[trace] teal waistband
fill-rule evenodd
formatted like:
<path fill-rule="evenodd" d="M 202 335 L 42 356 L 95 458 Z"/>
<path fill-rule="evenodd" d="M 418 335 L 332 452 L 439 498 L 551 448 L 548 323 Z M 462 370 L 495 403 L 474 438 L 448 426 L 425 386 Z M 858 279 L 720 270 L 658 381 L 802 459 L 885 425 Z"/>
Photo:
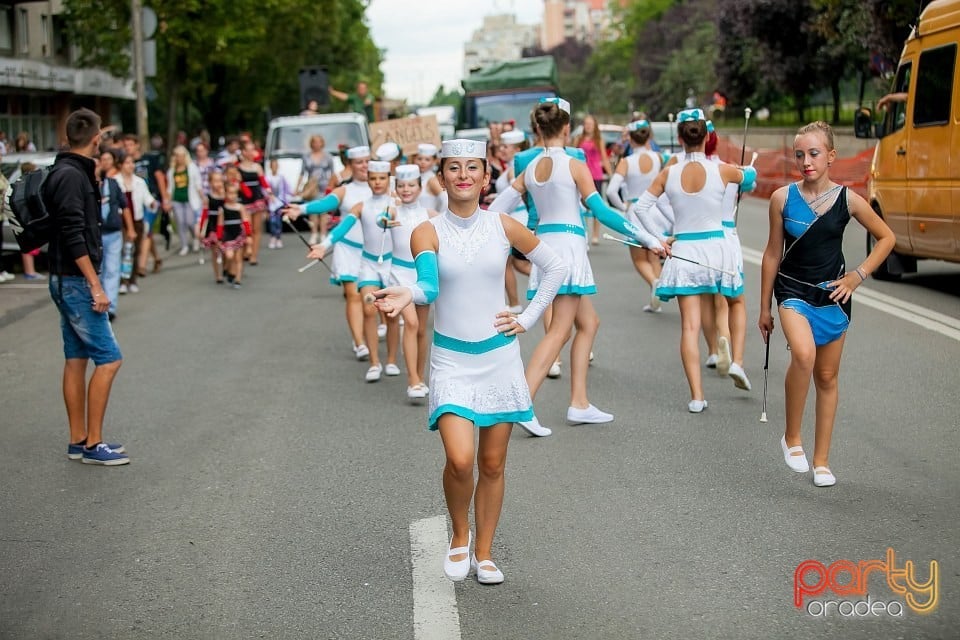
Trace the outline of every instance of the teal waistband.
<path fill-rule="evenodd" d="M 505 334 L 499 333 L 487 339 L 476 342 L 466 341 L 450 337 L 434 331 L 433 344 L 438 347 L 453 351 L 471 354 L 482 354 L 507 345 L 515 340 L 515 336 L 506 336 Z"/>
<path fill-rule="evenodd" d="M 392 259 L 392 264 L 396 266 L 407 267 L 405 268 L 415 269 L 416 267 L 415 263 L 411 261 L 404 260 L 393 256 Z"/>
<path fill-rule="evenodd" d="M 722 226 L 726 228 L 731 228 L 735 229 L 737 224 L 733 221 L 729 220 L 723 220 L 722 222 Z"/>
<path fill-rule="evenodd" d="M 347 238 L 342 238 L 339 242 L 348 246 L 356 248 L 361 249 L 363 248 L 363 244 L 352 240 Z"/>
<path fill-rule="evenodd" d="M 381 256 L 377 255 L 371 254 L 365 251 L 362 251 L 362 257 L 374 261 L 378 261 Z M 392 253 L 389 252 L 382 255 L 384 261 L 392 259 Z"/>
<path fill-rule="evenodd" d="M 684 233 L 679 233 L 675 234 L 675 239 L 679 241 L 701 240 L 708 239 L 725 238 L 723 230 L 713 230 L 711 231 L 690 232 Z"/>
<path fill-rule="evenodd" d="M 581 236 L 586 237 L 585 229 L 581 226 L 572 224 L 565 224 L 555 223 L 553 224 L 542 224 L 536 227 L 536 234 L 539 235 L 547 233 L 569 233 Z"/>

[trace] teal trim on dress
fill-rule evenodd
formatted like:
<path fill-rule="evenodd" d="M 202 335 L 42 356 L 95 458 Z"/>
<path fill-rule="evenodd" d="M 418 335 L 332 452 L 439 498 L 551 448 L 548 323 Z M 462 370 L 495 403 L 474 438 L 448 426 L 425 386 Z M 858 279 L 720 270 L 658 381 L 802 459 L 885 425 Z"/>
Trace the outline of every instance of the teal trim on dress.
<path fill-rule="evenodd" d="M 415 263 L 411 261 L 407 261 L 396 257 L 391 257 L 392 261 L 392 264 L 397 266 L 404 267 L 411 269 L 415 269 L 416 267 Z"/>
<path fill-rule="evenodd" d="M 686 241 L 710 239 L 721 239 L 725 237 L 722 229 L 720 230 L 716 230 L 695 232 L 679 233 L 675 234 L 675 239 L 678 241 Z"/>
<path fill-rule="evenodd" d="M 358 279 L 358 277 L 353 275 L 343 275 L 336 277 L 331 275 L 329 279 L 330 284 L 335 286 L 339 286 L 346 282 L 356 282 Z"/>
<path fill-rule="evenodd" d="M 738 297 L 744 293 L 744 287 L 742 284 L 736 289 L 715 284 L 694 286 L 676 287 L 667 287 L 659 286 L 656 290 L 656 295 L 663 301 L 668 301 L 674 297 L 707 294 L 714 294 L 718 293 L 726 297 L 734 298 Z"/>
<path fill-rule="evenodd" d="M 362 256 L 363 258 L 371 260 L 375 262 L 379 261 L 380 256 L 371 254 L 365 251 L 362 251 Z M 392 253 L 389 252 L 382 255 L 383 260 L 384 262 L 392 259 Z"/>
<path fill-rule="evenodd" d="M 586 237 L 586 232 L 584 228 L 580 226 L 572 224 L 550 223 L 552 224 L 541 224 L 536 229 L 536 235 L 540 235 L 548 233 L 568 233 Z"/>
<path fill-rule="evenodd" d="M 726 228 L 729 228 L 736 229 L 736 222 L 729 220 L 723 220 L 722 222 L 722 226 Z"/>
<path fill-rule="evenodd" d="M 428 423 L 428 429 L 432 431 L 438 430 L 438 420 L 444 414 L 450 413 L 471 421 L 475 426 L 480 428 L 493 426 L 502 423 L 512 423 L 532 420 L 534 416 L 533 406 L 523 411 L 503 412 L 488 414 L 482 414 L 461 406 L 452 404 L 446 404 L 438 407 L 430 416 Z"/>
<path fill-rule="evenodd" d="M 595 285 L 584 286 L 567 284 L 561 286 L 556 295 L 594 295 L 597 293 L 597 289 Z M 527 299 L 531 300 L 535 297 L 537 290 L 532 290 L 528 289 L 527 294 Z"/>
<path fill-rule="evenodd" d="M 358 290 L 368 286 L 377 287 L 378 289 L 382 289 L 385 286 L 381 280 L 363 280 L 365 281 L 360 281 L 357 285 Z"/>
<path fill-rule="evenodd" d="M 452 351 L 476 355 L 489 352 L 507 345 L 515 340 L 516 336 L 508 336 L 502 333 L 498 333 L 492 337 L 476 342 L 466 341 L 447 336 L 434 330 L 433 344 L 438 347 Z"/>
<path fill-rule="evenodd" d="M 362 250 L 363 244 L 347 238 L 342 238 L 339 243 Z"/>

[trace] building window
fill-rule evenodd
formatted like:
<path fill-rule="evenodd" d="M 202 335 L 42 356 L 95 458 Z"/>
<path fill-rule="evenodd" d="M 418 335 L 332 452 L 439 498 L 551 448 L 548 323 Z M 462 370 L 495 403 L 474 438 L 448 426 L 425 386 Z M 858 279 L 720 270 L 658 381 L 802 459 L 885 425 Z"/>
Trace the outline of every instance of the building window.
<path fill-rule="evenodd" d="M 19 45 L 18 48 L 19 53 L 25 54 L 29 53 L 29 22 L 28 17 L 29 15 L 27 9 L 19 9 L 18 12 L 17 39 Z"/>
<path fill-rule="evenodd" d="M 62 15 L 55 15 L 51 16 L 51 30 L 50 50 L 53 57 L 57 58 L 62 62 L 69 63 L 69 50 L 67 36 L 66 18 Z"/>
<path fill-rule="evenodd" d="M 0 5 L 0 52 L 7 53 L 12 53 L 13 47 L 13 23 L 12 16 L 13 12 L 10 6 L 6 5 Z"/>

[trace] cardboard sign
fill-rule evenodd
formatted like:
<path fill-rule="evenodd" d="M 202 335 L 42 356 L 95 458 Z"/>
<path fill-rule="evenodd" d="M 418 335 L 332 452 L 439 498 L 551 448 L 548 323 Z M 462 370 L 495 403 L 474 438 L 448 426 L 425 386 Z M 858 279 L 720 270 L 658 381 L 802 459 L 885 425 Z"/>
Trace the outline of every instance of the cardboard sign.
<path fill-rule="evenodd" d="M 400 146 L 404 154 L 409 157 L 416 154 L 419 143 L 433 143 L 439 148 L 441 144 L 441 140 L 437 118 L 433 115 L 393 119 L 370 123 L 369 127 L 371 151 L 375 153 L 376 149 L 381 145 L 388 142 L 395 142 Z"/>

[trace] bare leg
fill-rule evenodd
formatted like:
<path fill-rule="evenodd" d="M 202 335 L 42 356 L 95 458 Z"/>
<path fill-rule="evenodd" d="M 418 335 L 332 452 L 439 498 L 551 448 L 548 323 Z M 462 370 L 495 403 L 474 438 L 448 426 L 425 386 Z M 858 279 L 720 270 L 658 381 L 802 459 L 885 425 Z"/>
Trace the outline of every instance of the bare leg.
<path fill-rule="evenodd" d="M 355 345 L 366 344 L 364 337 L 364 312 L 362 298 L 358 291 L 356 282 L 342 282 L 344 292 L 345 302 L 345 310 L 348 329 Z"/>
<path fill-rule="evenodd" d="M 103 421 L 113 381 L 123 361 L 116 361 L 95 367 L 93 374 L 90 379 L 87 390 L 87 445 L 90 446 L 102 442 L 102 431 Z"/>
<path fill-rule="evenodd" d="M 712 355 L 718 353 L 718 335 L 716 323 L 715 309 L 713 300 L 714 294 L 700 294 L 700 313 L 702 332 L 707 344 L 708 354 Z"/>
<path fill-rule="evenodd" d="M 476 536 L 475 555 L 478 561 L 491 559 L 491 549 L 496 529 L 502 509 L 505 484 L 504 475 L 508 444 L 512 428 L 512 423 L 503 423 L 480 429 L 477 459 L 479 470 L 474 506 L 476 522 Z"/>
<path fill-rule="evenodd" d="M 379 355 L 379 337 L 377 331 L 379 320 L 379 315 L 378 311 L 374 305 L 362 302 L 362 298 L 369 292 L 375 291 L 378 287 L 370 286 L 366 286 L 360 289 L 360 293 L 363 315 L 363 331 L 365 342 L 369 349 L 370 353 L 370 366 L 373 367 L 380 364 Z"/>
<path fill-rule="evenodd" d="M 250 262 L 255 265 L 258 261 L 258 257 L 260 248 L 260 242 L 262 233 L 264 212 L 260 211 L 260 212 L 253 213 L 251 222 L 252 230 L 252 242 L 250 254 Z"/>
<path fill-rule="evenodd" d="M 817 348 L 816 358 L 813 374 L 813 378 L 817 393 L 816 398 L 816 419 L 815 442 L 813 461 L 813 466 L 828 466 L 829 453 L 838 401 L 838 378 L 840 361 L 845 340 L 845 335 L 832 342 Z"/>
<path fill-rule="evenodd" d="M 730 341 L 732 353 L 732 360 L 739 365 L 743 365 L 744 352 L 745 348 L 746 324 L 746 310 L 744 297 L 742 295 L 736 298 L 726 298 L 728 309 L 727 323 L 729 327 Z"/>
<path fill-rule="evenodd" d="M 688 296 L 678 296 L 677 299 L 681 315 L 682 329 L 680 350 L 683 366 L 688 382 L 690 392 L 692 400 L 704 400 L 700 367 L 699 345 L 700 323 L 700 298 L 697 294 Z"/>
<path fill-rule="evenodd" d="M 422 376 L 418 367 L 419 353 L 419 316 L 416 305 L 409 305 L 401 311 L 404 322 L 404 327 L 402 335 L 402 348 L 407 374 L 408 386 L 414 386 L 423 382 Z"/>
<path fill-rule="evenodd" d="M 429 318 L 429 306 L 425 306 L 415 305 L 418 318 L 417 343 L 417 374 L 421 381 L 425 381 L 425 369 L 428 352 L 427 329 Z"/>
<path fill-rule="evenodd" d="M 652 286 L 654 281 L 657 277 L 653 266 L 648 258 L 649 251 L 636 247 L 628 247 L 632 262 L 636 270 L 648 285 Z"/>
<path fill-rule="evenodd" d="M 537 391 L 543 382 L 550 367 L 556 360 L 562 348 L 570 338 L 575 316 L 579 307 L 581 295 L 559 295 L 554 299 L 552 317 L 545 336 L 538 344 L 527 364 L 525 374 L 532 398 L 535 397 Z"/>
<path fill-rule="evenodd" d="M 387 363 L 396 364 L 400 338 L 399 317 L 391 318 L 388 317 L 386 322 L 387 328 L 386 338 L 387 350 Z"/>
<path fill-rule="evenodd" d="M 589 367 L 589 358 L 599 327 L 600 321 L 589 297 L 582 296 L 575 317 L 576 332 L 571 345 L 570 354 L 571 384 L 571 406 L 580 409 L 586 409 L 590 405 L 587 395 L 587 374 Z"/>
<path fill-rule="evenodd" d="M 466 546 L 469 538 L 469 509 L 474 491 L 474 462 L 475 458 L 474 437 L 474 427 L 472 423 L 454 414 L 443 414 L 437 422 L 445 453 L 446 461 L 442 474 L 444 495 L 452 523 L 453 533 L 451 548 Z M 454 561 L 464 560 L 462 555 L 450 557 Z"/>
<path fill-rule="evenodd" d="M 64 366 L 62 386 L 65 405 L 69 424 L 70 436 L 70 443 L 80 443 L 85 441 L 87 437 L 86 418 L 86 372 L 88 359 L 67 359 Z"/>
<path fill-rule="evenodd" d="M 731 340 L 731 332 L 729 322 L 729 305 L 726 298 L 721 295 L 717 294 L 713 296 L 713 304 L 716 321 L 716 331 L 718 335 L 727 338 L 728 342 Z"/>
<path fill-rule="evenodd" d="M 781 308 L 779 315 L 784 334 L 790 348 L 791 358 L 785 377 L 785 441 L 788 447 L 798 446 L 802 443 L 801 432 L 803 414 L 817 355 L 817 349 L 814 342 L 812 331 L 806 319 L 801 315 L 789 309 Z"/>

